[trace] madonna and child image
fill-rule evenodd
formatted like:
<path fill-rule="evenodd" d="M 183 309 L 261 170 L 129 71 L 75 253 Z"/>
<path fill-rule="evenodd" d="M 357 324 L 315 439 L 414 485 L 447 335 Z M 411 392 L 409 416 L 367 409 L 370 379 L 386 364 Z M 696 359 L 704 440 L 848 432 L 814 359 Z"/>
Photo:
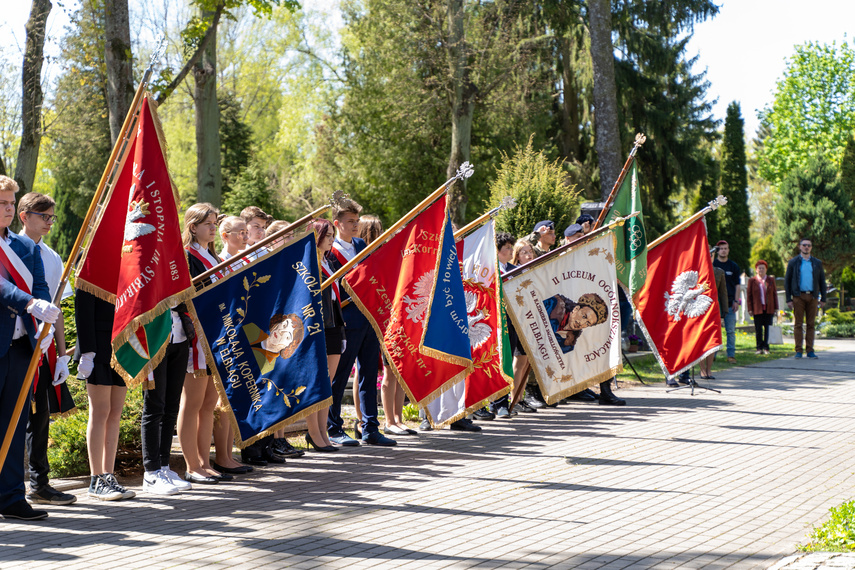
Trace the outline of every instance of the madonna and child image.
<path fill-rule="evenodd" d="M 543 301 L 547 311 L 552 330 L 561 347 L 563 354 L 574 350 L 577 341 L 583 329 L 605 323 L 608 319 L 608 307 L 605 301 L 596 293 L 587 293 L 580 296 L 575 302 L 562 294 L 557 294 Z"/>

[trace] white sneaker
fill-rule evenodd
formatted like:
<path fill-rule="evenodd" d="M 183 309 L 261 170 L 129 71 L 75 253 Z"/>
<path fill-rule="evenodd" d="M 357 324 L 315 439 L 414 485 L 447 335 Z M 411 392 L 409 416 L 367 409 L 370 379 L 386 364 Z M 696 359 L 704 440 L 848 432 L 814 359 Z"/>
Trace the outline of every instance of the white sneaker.
<path fill-rule="evenodd" d="M 167 467 L 162 467 L 161 471 L 166 475 L 170 483 L 181 491 L 188 491 L 192 489 L 192 485 L 188 482 L 180 477 L 178 473 L 172 470 Z"/>
<path fill-rule="evenodd" d="M 143 481 L 143 490 L 153 494 L 162 495 L 174 495 L 180 493 L 180 489 L 171 483 L 169 477 L 163 470 L 152 472 L 146 472 Z"/>

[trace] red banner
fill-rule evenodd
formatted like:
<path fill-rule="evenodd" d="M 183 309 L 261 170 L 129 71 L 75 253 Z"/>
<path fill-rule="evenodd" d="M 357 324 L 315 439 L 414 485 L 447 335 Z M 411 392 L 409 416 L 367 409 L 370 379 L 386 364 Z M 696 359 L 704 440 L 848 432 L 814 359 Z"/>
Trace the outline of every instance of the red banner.
<path fill-rule="evenodd" d="M 176 193 L 168 172 L 162 137 L 153 104 L 147 95 L 141 105 L 138 124 L 129 151 L 123 158 L 117 178 L 108 195 L 84 260 L 77 275 L 77 285 L 116 306 L 112 335 L 114 351 L 120 359 L 112 364 L 127 380 L 138 381 L 160 360 L 169 333 L 164 315 L 169 307 L 192 296 L 192 285 L 181 239 Z M 151 323 L 160 316 L 161 324 L 138 331 L 141 326 Z M 136 363 L 120 369 L 125 356 Z M 119 350 L 127 341 L 132 345 L 122 356 Z"/>
<path fill-rule="evenodd" d="M 639 292 L 637 307 L 641 325 L 660 363 L 669 377 L 675 377 L 721 347 L 722 343 L 720 316 L 712 262 L 709 255 L 705 221 L 701 219 L 648 251 L 648 274 L 646 283 Z"/>
<path fill-rule="evenodd" d="M 423 343 L 425 327 L 434 305 L 434 293 L 442 295 L 441 288 L 437 286 L 443 241 L 447 229 L 446 196 L 430 206 L 344 277 L 344 286 L 372 325 L 381 340 L 383 350 L 413 402 L 423 404 L 435 399 L 442 391 L 464 378 L 471 369 L 471 360 L 442 354 L 435 350 L 425 349 Z M 465 308 L 459 318 L 466 319 Z M 449 329 L 449 336 L 458 333 Z M 465 324 L 462 339 L 466 338 Z M 434 358 L 427 353 L 438 354 Z"/>

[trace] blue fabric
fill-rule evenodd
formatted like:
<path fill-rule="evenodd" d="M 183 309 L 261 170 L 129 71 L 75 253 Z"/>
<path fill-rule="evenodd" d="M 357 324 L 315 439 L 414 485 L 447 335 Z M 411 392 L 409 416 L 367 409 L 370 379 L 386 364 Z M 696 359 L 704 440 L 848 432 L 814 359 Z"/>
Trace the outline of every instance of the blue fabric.
<path fill-rule="evenodd" d="M 201 326 L 214 358 L 215 372 L 221 380 L 238 425 L 240 440 L 246 441 L 306 409 L 331 397 L 331 390 L 327 366 L 317 249 L 312 233 L 283 249 L 239 270 L 200 292 L 193 301 Z M 293 335 L 285 334 L 277 341 L 278 332 L 293 326 Z"/>
<path fill-rule="evenodd" d="M 730 307 L 724 317 L 726 334 L 727 356 L 730 357 L 735 357 L 735 335 L 736 313 Z"/>
<path fill-rule="evenodd" d="M 429 316 L 425 323 L 424 347 L 461 358 L 472 359 L 471 346 L 468 335 L 468 319 L 464 291 L 457 250 L 450 219 L 447 213 L 436 283 Z"/>
<path fill-rule="evenodd" d="M 800 291 L 813 291 L 814 286 L 813 279 L 813 267 L 810 259 L 804 259 L 802 256 L 801 261 L 799 284 Z"/>

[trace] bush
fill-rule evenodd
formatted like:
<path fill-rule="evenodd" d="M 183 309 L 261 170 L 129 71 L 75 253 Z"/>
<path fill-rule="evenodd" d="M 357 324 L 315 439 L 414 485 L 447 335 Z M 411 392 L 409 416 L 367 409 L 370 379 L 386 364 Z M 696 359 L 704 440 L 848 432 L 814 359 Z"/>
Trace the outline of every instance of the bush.
<path fill-rule="evenodd" d="M 823 322 L 827 321 L 830 324 L 850 324 L 855 323 L 855 314 L 848 312 L 842 312 L 836 308 L 832 308 L 825 311 Z"/>
<path fill-rule="evenodd" d="M 497 230 L 510 233 L 518 239 L 531 233 L 536 223 L 543 220 L 553 220 L 559 244 L 565 228 L 574 222 L 578 215 L 578 206 L 579 198 L 577 190 L 567 182 L 568 178 L 562 163 L 558 161 L 550 162 L 543 151 L 535 152 L 530 138 L 525 149 L 518 149 L 512 157 L 502 153 L 502 162 L 497 171 L 497 178 L 490 188 L 490 201 L 493 206 L 498 205 L 505 196 L 511 196 L 517 200 L 516 207 L 502 212 L 497 218 Z"/>
<path fill-rule="evenodd" d="M 750 258 L 751 268 L 745 268 L 747 273 L 754 274 L 755 263 L 761 258 L 768 263 L 767 274 L 782 278 L 785 274 L 784 263 L 780 255 L 775 248 L 772 241 L 773 239 L 771 235 L 767 235 L 758 239 L 752 248 Z"/>
<path fill-rule="evenodd" d="M 850 501 L 830 509 L 830 519 L 818 527 L 815 527 L 809 536 L 810 542 L 798 546 L 799 550 L 806 551 L 817 551 L 848 552 L 855 551 L 855 501 Z"/>
<path fill-rule="evenodd" d="M 827 338 L 848 338 L 855 337 L 855 323 L 847 323 L 843 324 L 828 324 L 822 328 L 822 335 Z"/>

